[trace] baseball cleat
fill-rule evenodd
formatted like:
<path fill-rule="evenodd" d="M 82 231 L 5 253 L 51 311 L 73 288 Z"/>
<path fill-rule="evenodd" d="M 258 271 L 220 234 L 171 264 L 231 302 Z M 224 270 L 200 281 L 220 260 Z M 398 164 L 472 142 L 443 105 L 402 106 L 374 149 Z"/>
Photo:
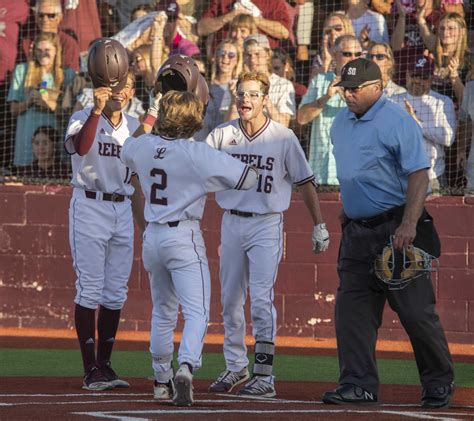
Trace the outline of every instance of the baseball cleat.
<path fill-rule="evenodd" d="M 277 395 L 273 384 L 266 381 L 260 376 L 254 376 L 237 394 L 238 396 L 250 398 L 273 398 Z"/>
<path fill-rule="evenodd" d="M 237 386 L 243 383 L 249 379 L 250 375 L 246 366 L 245 368 L 238 372 L 235 372 L 227 370 L 222 372 L 216 380 L 209 386 L 208 391 L 212 393 L 229 393 Z"/>
<path fill-rule="evenodd" d="M 169 400 L 173 398 L 175 390 L 173 381 L 172 378 L 169 382 L 165 383 L 160 383 L 155 380 L 154 383 L 154 399 L 159 400 Z"/>
<path fill-rule="evenodd" d="M 100 391 L 113 389 L 114 387 L 99 369 L 98 367 L 94 366 L 88 371 L 84 377 L 83 384 L 82 388 L 87 390 L 96 391 Z"/>
<path fill-rule="evenodd" d="M 181 364 L 178 370 L 175 375 L 174 380 L 175 389 L 174 393 L 173 400 L 174 405 L 179 406 L 191 406 L 193 403 L 193 386 L 192 384 L 193 376 L 187 364 Z"/>
<path fill-rule="evenodd" d="M 115 371 L 112 369 L 110 360 L 105 362 L 99 365 L 99 368 L 102 373 L 107 379 L 112 386 L 118 388 L 129 388 L 130 384 L 126 381 L 119 378 Z"/>
<path fill-rule="evenodd" d="M 445 386 L 443 386 L 427 389 L 423 389 L 421 404 L 421 408 L 428 408 L 435 409 L 448 408 L 450 405 L 450 400 L 454 392 L 454 383 Z"/>
<path fill-rule="evenodd" d="M 342 404 L 361 405 L 365 405 L 376 404 L 378 400 L 377 395 L 366 390 L 361 387 L 353 384 L 344 384 L 333 391 L 325 392 L 321 400 L 326 404 Z"/>

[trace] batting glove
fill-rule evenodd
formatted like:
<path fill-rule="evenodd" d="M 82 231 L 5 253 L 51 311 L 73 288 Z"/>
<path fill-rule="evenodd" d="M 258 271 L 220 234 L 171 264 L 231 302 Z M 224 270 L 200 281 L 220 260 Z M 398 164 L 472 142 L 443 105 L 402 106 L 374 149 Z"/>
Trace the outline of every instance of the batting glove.
<path fill-rule="evenodd" d="M 327 231 L 325 223 L 321 223 L 314 226 L 312 238 L 313 246 L 313 252 L 316 253 L 324 252 L 328 249 L 330 241 L 328 229 Z"/>
<path fill-rule="evenodd" d="M 152 100 L 149 108 L 147 112 L 147 114 L 152 115 L 155 119 L 158 117 L 159 103 L 161 99 L 162 95 L 161 93 L 158 93 Z"/>

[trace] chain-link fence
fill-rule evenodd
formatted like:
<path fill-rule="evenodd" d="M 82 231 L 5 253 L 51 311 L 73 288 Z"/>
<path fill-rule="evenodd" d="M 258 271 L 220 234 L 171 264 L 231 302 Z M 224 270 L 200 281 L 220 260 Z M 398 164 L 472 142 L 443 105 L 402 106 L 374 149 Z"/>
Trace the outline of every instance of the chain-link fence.
<path fill-rule="evenodd" d="M 130 64 L 136 75 L 135 95 L 124 111 L 142 120 L 150 104 L 150 92 L 161 63 L 172 54 L 190 55 L 197 61 L 209 84 L 211 96 L 203 129 L 195 139 L 202 141 L 210 130 L 229 119 L 233 83 L 243 69 L 267 71 L 271 81 L 269 116 L 294 130 L 323 189 L 337 190 L 338 183 L 329 131 L 337 113 L 346 106 L 343 92 L 334 86 L 345 63 L 359 56 L 375 61 L 381 69 L 385 95 L 405 109 L 420 124 L 431 165 L 429 174 L 434 190 L 446 194 L 463 194 L 474 190 L 474 152 L 470 151 L 473 140 L 472 122 L 474 118 L 473 23 L 473 7 L 469 0 L 243 0 L 107 0 L 0 0 L 0 177 L 3 182 L 18 181 L 29 183 L 68 183 L 71 177 L 70 159 L 63 147 L 65 129 L 72 113 L 93 105 L 93 89 L 87 70 L 87 50 L 93 41 L 101 37 L 115 37 L 126 46 L 130 54 Z"/>

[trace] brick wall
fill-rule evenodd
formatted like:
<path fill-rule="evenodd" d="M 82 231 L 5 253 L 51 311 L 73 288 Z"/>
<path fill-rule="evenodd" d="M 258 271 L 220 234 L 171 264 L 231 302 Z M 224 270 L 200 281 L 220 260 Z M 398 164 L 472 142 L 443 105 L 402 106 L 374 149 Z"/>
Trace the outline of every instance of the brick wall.
<path fill-rule="evenodd" d="M 68 206 L 71 191 L 69 187 L 47 186 L 0 186 L 0 327 L 28 327 L 73 328 L 73 306 L 75 274 L 72 268 L 68 239 Z M 295 194 L 290 209 L 285 216 L 285 248 L 276 286 L 275 301 L 278 312 L 279 334 L 313 337 L 334 337 L 333 310 L 337 280 L 335 265 L 340 234 L 337 216 L 341 206 L 337 194 L 321 194 L 322 207 L 331 235 L 330 251 L 317 256 L 312 253 L 310 240 L 312 228 L 308 214 L 299 196 Z M 428 208 L 435 219 L 442 240 L 443 250 L 439 272 L 433 274 L 439 312 L 450 342 L 474 343 L 474 199 L 459 197 L 440 197 L 429 201 Z M 141 247 L 136 238 L 135 256 L 128 300 L 123 311 L 121 329 L 134 330 L 148 330 L 151 307 L 147 275 L 140 261 Z M 219 227 L 222 212 L 210 196 L 207 204 L 203 225 L 212 277 L 211 321 L 209 332 L 222 332 L 218 262 Z M 397 340 L 406 338 L 396 315 L 387 307 L 380 333 L 380 338 Z"/>

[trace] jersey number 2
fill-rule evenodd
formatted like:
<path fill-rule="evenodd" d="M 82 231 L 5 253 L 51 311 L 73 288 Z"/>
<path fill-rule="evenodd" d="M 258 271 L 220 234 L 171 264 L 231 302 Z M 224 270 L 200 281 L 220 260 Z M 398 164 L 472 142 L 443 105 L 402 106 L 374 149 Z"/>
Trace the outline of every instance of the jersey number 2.
<path fill-rule="evenodd" d="M 157 197 L 157 190 L 165 190 L 167 186 L 167 175 L 165 171 L 157 168 L 153 168 L 150 172 L 151 177 L 161 176 L 161 183 L 154 183 L 151 185 L 150 198 L 150 203 L 158 205 L 167 206 L 168 202 L 166 197 Z"/>

